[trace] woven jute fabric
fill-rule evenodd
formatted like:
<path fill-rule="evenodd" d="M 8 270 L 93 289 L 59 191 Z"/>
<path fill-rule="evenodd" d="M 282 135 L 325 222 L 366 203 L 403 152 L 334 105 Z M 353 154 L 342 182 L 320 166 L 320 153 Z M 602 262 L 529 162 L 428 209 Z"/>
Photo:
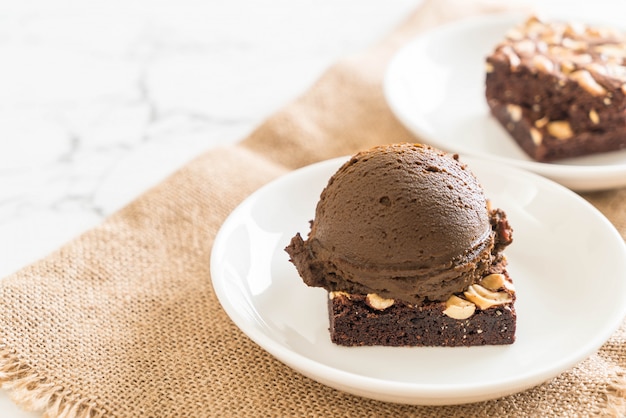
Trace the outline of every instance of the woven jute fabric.
<path fill-rule="evenodd" d="M 212 289 L 209 264 L 213 239 L 225 218 L 252 191 L 295 168 L 320 160 L 348 154 L 382 143 L 418 141 L 396 121 L 386 106 L 381 87 L 385 67 L 396 50 L 417 33 L 445 21 L 495 9 L 487 3 L 436 0 L 427 1 L 388 36 L 366 50 L 346 58 L 329 68 L 307 92 L 271 117 L 241 142 L 206 152 L 95 228 L 39 261 L 0 282 L 0 380 L 20 405 L 42 411 L 49 417 L 213 417 L 248 416 L 269 417 L 334 416 L 357 417 L 382 416 L 474 417 L 505 416 L 525 417 L 618 416 L 625 414 L 626 326 L 617 331 L 597 353 L 565 373 L 531 390 L 496 400 L 466 405 L 431 407 L 390 404 L 351 396 L 317 383 L 289 369 L 253 343 L 227 318 Z M 626 188 L 586 195 L 626 236 Z"/>

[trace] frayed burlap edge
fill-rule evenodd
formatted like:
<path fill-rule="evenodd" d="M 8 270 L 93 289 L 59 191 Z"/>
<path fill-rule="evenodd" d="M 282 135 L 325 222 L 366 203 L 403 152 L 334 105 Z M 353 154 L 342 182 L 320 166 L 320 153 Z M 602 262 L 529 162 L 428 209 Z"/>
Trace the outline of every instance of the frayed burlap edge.
<path fill-rule="evenodd" d="M 606 405 L 600 412 L 599 416 L 606 417 L 626 417 L 626 374 L 622 373 L 618 373 L 612 380 L 608 386 Z"/>
<path fill-rule="evenodd" d="M 68 418 L 101 418 L 106 413 L 106 409 L 92 400 L 85 399 L 70 392 L 61 387 L 47 381 L 39 376 L 32 367 L 21 362 L 17 356 L 5 347 L 1 347 L 0 352 L 0 387 L 9 390 L 11 399 L 27 411 L 43 411 L 43 417 Z"/>

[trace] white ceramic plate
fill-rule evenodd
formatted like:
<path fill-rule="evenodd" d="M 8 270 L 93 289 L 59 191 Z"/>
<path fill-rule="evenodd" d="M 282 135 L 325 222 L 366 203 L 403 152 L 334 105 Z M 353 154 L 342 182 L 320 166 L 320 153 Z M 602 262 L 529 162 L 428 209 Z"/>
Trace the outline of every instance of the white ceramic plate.
<path fill-rule="evenodd" d="M 576 194 L 549 180 L 522 170 L 465 157 L 463 161 L 467 162 L 483 184 L 488 196 L 496 206 L 505 209 L 514 229 L 514 241 L 507 253 L 518 296 L 516 307 L 518 314 L 517 342 L 509 346 L 445 348 L 342 347 L 331 344 L 329 337 L 325 290 L 305 286 L 283 250 L 296 231 L 307 235 L 320 192 L 345 158 L 327 161 L 298 170 L 267 185 L 246 199 L 225 221 L 215 240 L 211 261 L 213 286 L 222 305 L 235 324 L 255 342 L 285 364 L 313 379 L 340 390 L 378 400 L 414 404 L 452 404 L 485 400 L 510 394 L 537 385 L 571 367 L 597 350 L 622 321 L 626 307 L 626 246 L 616 230 L 603 215 Z"/>
<path fill-rule="evenodd" d="M 626 185 L 626 150 L 565 160 L 554 163 L 541 163 L 531 160 L 490 114 L 484 94 L 485 59 L 507 30 L 523 20 L 524 16 L 508 14 L 473 18 L 441 27 L 418 37 L 401 49 L 390 63 L 384 82 L 385 96 L 393 112 L 412 131 L 426 142 L 444 150 L 487 158 L 530 170 L 554 180 L 574 190 L 583 191 L 613 188 Z"/>

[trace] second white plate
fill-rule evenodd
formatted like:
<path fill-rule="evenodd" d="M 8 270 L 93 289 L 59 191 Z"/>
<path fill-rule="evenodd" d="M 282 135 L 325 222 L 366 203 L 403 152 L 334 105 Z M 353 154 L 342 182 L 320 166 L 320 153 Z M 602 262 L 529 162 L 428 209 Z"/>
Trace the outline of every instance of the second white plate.
<path fill-rule="evenodd" d="M 255 342 L 278 359 L 306 376 L 343 391 L 379 400 L 413 404 L 452 404 L 492 399 L 529 388 L 561 373 L 597 350 L 622 321 L 626 308 L 626 247 L 620 235 L 604 216 L 576 194 L 545 178 L 500 164 L 464 157 L 483 185 L 494 205 L 505 210 L 514 229 L 514 242 L 506 251 L 518 296 L 516 307 L 518 315 L 517 341 L 509 346 L 443 348 L 341 347 L 331 343 L 328 330 L 327 295 L 324 290 L 306 287 L 283 249 L 297 231 L 307 235 L 319 195 L 329 178 L 346 159 L 342 158 L 319 163 L 291 173 L 267 185 L 246 199 L 225 221 L 215 240 L 211 260 L 212 283 L 222 306 L 237 326 Z"/>
<path fill-rule="evenodd" d="M 530 159 L 490 114 L 484 94 L 485 72 L 485 58 L 511 27 L 523 20 L 524 16 L 507 14 L 501 15 L 477 17 L 443 26 L 420 36 L 400 50 L 389 65 L 384 82 L 385 96 L 392 110 L 405 125 L 426 142 L 444 150 L 482 157 L 527 169 L 552 179 L 574 190 L 585 191 L 626 186 L 626 150 L 550 163 L 539 163 Z"/>

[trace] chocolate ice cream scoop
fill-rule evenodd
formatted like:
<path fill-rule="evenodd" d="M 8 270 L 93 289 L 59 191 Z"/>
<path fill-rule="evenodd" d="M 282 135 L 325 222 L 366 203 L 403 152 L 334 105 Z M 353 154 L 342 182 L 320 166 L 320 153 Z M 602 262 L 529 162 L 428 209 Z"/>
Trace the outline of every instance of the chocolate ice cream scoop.
<path fill-rule="evenodd" d="M 479 280 L 492 261 L 496 233 L 492 229 L 486 198 L 478 181 L 465 165 L 459 162 L 457 157 L 424 145 L 416 144 L 397 144 L 376 147 L 356 155 L 343 165 L 330 179 L 319 200 L 306 242 L 298 232 L 286 249 L 304 282 L 310 286 L 361 294 L 375 293 L 383 297 L 418 304 L 425 300 L 446 300 L 451 294 L 462 291 L 469 285 Z"/>

